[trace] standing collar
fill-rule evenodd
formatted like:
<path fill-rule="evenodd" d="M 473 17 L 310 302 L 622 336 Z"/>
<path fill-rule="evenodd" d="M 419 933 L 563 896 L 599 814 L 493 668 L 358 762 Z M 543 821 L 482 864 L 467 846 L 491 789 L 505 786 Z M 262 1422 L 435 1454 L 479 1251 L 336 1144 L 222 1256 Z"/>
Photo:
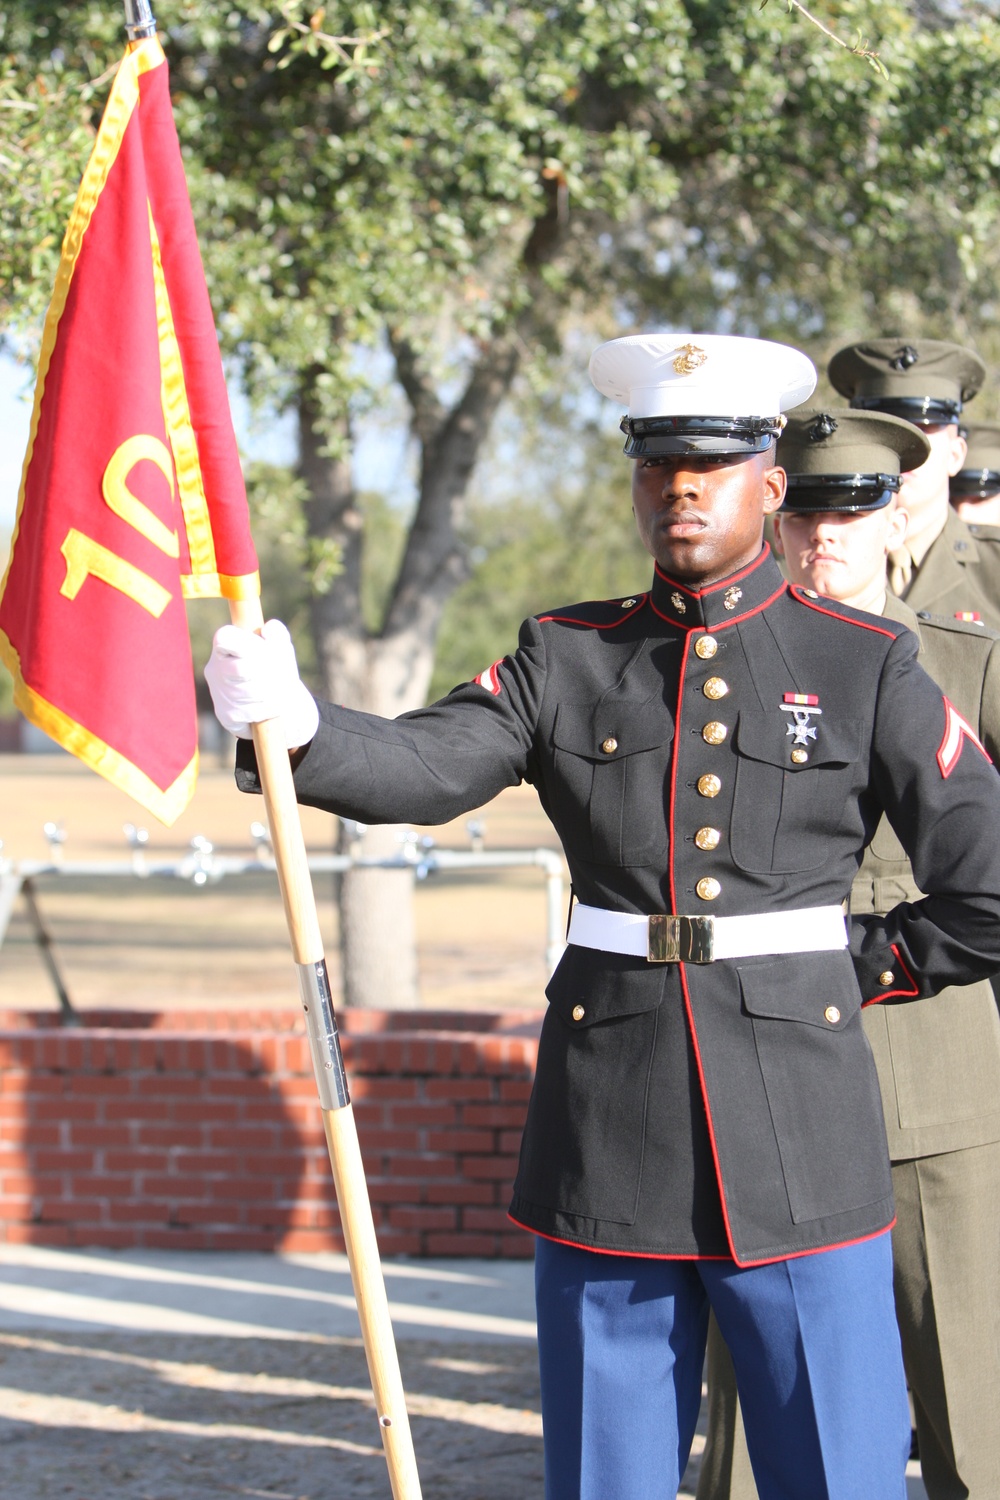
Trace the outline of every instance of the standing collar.
<path fill-rule="evenodd" d="M 767 543 L 753 562 L 729 576 L 697 590 L 670 577 L 656 563 L 650 598 L 653 609 L 664 619 L 684 629 L 720 629 L 758 611 L 784 591 L 785 581 L 770 551 Z"/>

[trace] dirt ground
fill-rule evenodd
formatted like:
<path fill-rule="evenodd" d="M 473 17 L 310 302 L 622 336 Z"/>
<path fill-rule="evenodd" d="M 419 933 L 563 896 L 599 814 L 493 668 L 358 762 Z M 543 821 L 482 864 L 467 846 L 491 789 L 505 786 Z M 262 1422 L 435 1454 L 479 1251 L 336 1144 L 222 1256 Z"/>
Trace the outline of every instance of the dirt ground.
<path fill-rule="evenodd" d="M 32 1336 L 0 1333 L 0 1489 L 6 1500 L 220 1500 L 224 1497 L 265 1497 L 269 1500 L 391 1500 L 360 1341 L 344 1339 L 317 1344 L 231 1339 L 52 1334 Z M 543 1466 L 536 1355 L 532 1346 L 403 1343 L 399 1352 L 424 1500 L 542 1500 Z M 699 1460 L 694 1456 L 680 1495 L 693 1495 Z"/>
<path fill-rule="evenodd" d="M 181 880 L 42 876 L 36 882 L 38 904 L 52 937 L 57 962 L 76 1008 L 173 1009 L 206 1005 L 299 1005 L 275 875 L 263 871 L 199 887 Z M 170 830 L 145 817 L 131 800 L 69 756 L 0 756 L 0 857 L 12 860 L 47 859 L 51 850 L 42 830 L 47 822 L 63 826 L 65 860 L 111 861 L 129 857 L 123 824 L 147 827 L 149 860 L 184 857 L 194 836 L 208 837 L 218 855 L 252 855 L 250 824 L 264 816 L 260 800 L 237 793 L 229 766 L 204 765 L 193 803 Z M 547 976 L 545 879 L 539 868 L 459 876 L 439 874 L 417 883 L 415 901 L 422 1003 L 430 1008 L 493 1009 L 541 1005 Z M 23 902 L 19 899 L 0 953 L 0 1005 L 14 1008 L 53 1009 L 55 994 L 40 958 Z M 512 788 L 471 818 L 484 823 L 486 850 L 545 847 L 558 850 L 558 843 L 530 787 Z M 338 938 L 331 876 L 317 875 L 314 882 L 332 980 L 339 979 Z M 335 820 L 313 809 L 301 809 L 309 851 L 331 853 Z M 446 848 L 470 849 L 465 818 L 440 828 L 418 830 Z"/>

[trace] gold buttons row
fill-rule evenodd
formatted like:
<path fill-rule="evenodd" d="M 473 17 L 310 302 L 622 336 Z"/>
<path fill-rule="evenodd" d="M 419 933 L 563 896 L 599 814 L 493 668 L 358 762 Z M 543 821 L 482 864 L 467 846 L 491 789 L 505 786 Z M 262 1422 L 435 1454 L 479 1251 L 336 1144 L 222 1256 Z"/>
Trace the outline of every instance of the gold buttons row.
<path fill-rule="evenodd" d="M 694 836 L 695 846 L 704 851 L 716 850 L 723 836 L 719 829 L 707 826 L 698 829 Z M 730 693 L 730 686 L 722 677 L 714 676 L 707 679 L 702 688 L 703 695 L 711 701 L 718 701 Z M 703 740 L 710 745 L 720 745 L 728 738 L 728 726 L 718 721 L 709 721 L 701 730 Z M 703 877 L 696 882 L 695 891 L 700 899 L 706 902 L 716 900 L 722 891 L 721 883 L 713 877 Z M 720 777 L 712 772 L 698 777 L 697 790 L 702 797 L 715 798 L 721 790 L 722 784 Z M 695 654 L 701 659 L 707 660 L 715 657 L 719 648 L 716 638 L 707 634 L 697 638 L 694 643 Z"/>

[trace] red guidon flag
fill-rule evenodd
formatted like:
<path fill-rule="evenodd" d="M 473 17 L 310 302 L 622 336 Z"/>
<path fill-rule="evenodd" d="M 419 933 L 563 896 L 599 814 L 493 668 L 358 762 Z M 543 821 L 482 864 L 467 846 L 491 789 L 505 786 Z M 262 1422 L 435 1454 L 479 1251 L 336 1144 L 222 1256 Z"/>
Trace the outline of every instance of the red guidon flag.
<path fill-rule="evenodd" d="M 34 407 L 9 564 L 0 592 L 0 653 L 15 678 L 15 702 L 28 719 L 167 823 L 174 822 L 193 794 L 197 772 L 197 719 L 184 599 L 215 596 L 245 598 L 259 593 L 257 562 L 221 362 L 171 110 L 165 56 L 155 37 L 130 46 L 118 72 L 69 223 L 42 343 Z"/>

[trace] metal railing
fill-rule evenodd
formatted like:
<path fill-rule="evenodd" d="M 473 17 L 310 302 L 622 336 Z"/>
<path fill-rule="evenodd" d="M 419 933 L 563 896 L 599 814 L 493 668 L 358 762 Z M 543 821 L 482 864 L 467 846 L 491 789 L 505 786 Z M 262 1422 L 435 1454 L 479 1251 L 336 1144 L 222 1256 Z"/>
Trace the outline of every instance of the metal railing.
<path fill-rule="evenodd" d="M 65 856 L 66 833 L 62 825 L 50 822 L 43 825 L 50 852 L 48 859 L 4 860 L 0 841 L 0 944 L 2 948 L 17 901 L 21 897 L 36 946 L 57 996 L 63 1021 L 71 1025 L 78 1019 L 39 902 L 38 880 L 49 877 L 84 879 L 180 880 L 199 888 L 213 887 L 225 880 L 275 871 L 267 828 L 257 821 L 249 825 L 253 849 L 249 855 L 218 855 L 211 841 L 201 834 L 193 837 L 183 857 L 157 858 L 148 849 L 148 831 L 128 822 L 123 829 L 129 851 L 125 858 L 105 860 L 71 860 Z M 359 852 L 365 825 L 342 820 L 350 847 L 347 853 L 309 854 L 309 869 L 315 874 L 341 874 L 349 870 L 371 868 L 411 871 L 418 881 L 440 874 L 476 874 L 506 869 L 537 868 L 544 872 L 546 892 L 546 966 L 552 972 L 565 946 L 564 865 L 560 853 L 549 848 L 490 850 L 484 848 L 485 826 L 474 819 L 466 823 L 471 849 L 438 848 L 433 839 L 409 830 L 400 836 L 400 854 L 387 858 L 365 858 Z"/>

